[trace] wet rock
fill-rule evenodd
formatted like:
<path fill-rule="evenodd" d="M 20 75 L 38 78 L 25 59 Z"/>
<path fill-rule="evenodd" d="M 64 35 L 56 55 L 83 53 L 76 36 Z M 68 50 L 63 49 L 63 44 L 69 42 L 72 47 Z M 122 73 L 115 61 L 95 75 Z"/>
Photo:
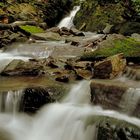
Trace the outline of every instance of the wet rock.
<path fill-rule="evenodd" d="M 48 66 L 50 66 L 52 68 L 58 68 L 59 67 L 57 63 L 54 59 L 50 59 L 48 62 Z"/>
<path fill-rule="evenodd" d="M 96 63 L 95 62 L 94 69 L 94 77 L 96 78 L 105 79 L 109 78 L 111 79 L 115 77 L 124 71 L 124 70 L 126 66 L 126 61 L 127 60 L 123 59 L 123 54 L 119 54 L 109 57 L 106 59 L 100 62 Z"/>
<path fill-rule="evenodd" d="M 21 110 L 23 110 L 25 112 L 32 113 L 38 110 L 40 110 L 38 109 L 47 103 L 50 103 L 54 101 L 49 94 L 47 90 L 39 87 L 37 88 L 29 88 L 25 89 L 24 94 L 22 98 L 22 103 Z"/>
<path fill-rule="evenodd" d="M 83 32 L 80 31 L 75 28 L 71 28 L 69 32 L 74 35 L 77 36 L 85 36 Z"/>
<path fill-rule="evenodd" d="M 115 82 L 103 80 L 93 80 L 91 83 L 90 87 L 91 89 L 91 101 L 93 104 L 100 105 L 105 108 L 113 109 L 118 110 L 120 109 L 119 104 L 120 101 L 123 95 L 126 91 L 128 87 L 124 84 L 117 82 L 117 85 Z"/>
<path fill-rule="evenodd" d="M 80 80 L 81 79 L 88 79 L 88 80 L 92 78 L 92 76 L 93 76 L 91 71 L 87 70 L 79 69 L 75 69 L 76 75 L 76 79 Z"/>
<path fill-rule="evenodd" d="M 140 98 L 139 97 L 139 83 L 133 81 L 133 83 L 132 85 L 132 81 L 124 82 L 117 80 L 93 80 L 91 83 L 90 87 L 91 89 L 91 102 L 96 105 L 99 105 L 106 109 L 116 110 L 130 115 L 139 117 Z"/>
<path fill-rule="evenodd" d="M 20 32 L 16 33 L 14 31 L 8 30 L 1 30 L 0 33 L 0 40 L 1 44 L 0 42 L 0 48 L 4 47 L 11 43 L 19 41 L 23 42 L 22 41 L 23 39 L 24 42 L 28 40 L 28 37 Z"/>
<path fill-rule="evenodd" d="M 33 61 L 25 62 L 21 60 L 14 60 L 9 64 L 8 65 L 2 72 L 1 75 L 6 76 L 16 76 L 14 75 L 22 76 L 20 75 L 29 76 L 37 76 L 42 74 L 44 70 L 43 71 L 43 66 L 39 65 L 36 64 L 39 62 L 34 62 L 33 64 Z"/>
<path fill-rule="evenodd" d="M 112 71 L 112 67 L 111 62 L 110 60 L 105 60 L 107 61 L 103 61 L 95 64 L 94 69 L 94 76 L 95 78 L 106 79 L 110 78 L 110 75 Z"/>
<path fill-rule="evenodd" d="M 76 46 L 80 45 L 79 44 L 79 42 L 73 41 L 72 40 L 71 45 Z"/>
<path fill-rule="evenodd" d="M 46 30 L 48 32 L 52 32 L 59 33 L 60 32 L 60 28 L 58 27 L 53 27 Z"/>
<path fill-rule="evenodd" d="M 121 121 L 119 122 L 118 120 L 114 121 L 111 121 L 111 119 L 108 121 L 101 121 L 97 127 L 98 128 L 97 133 L 97 140 L 131 140 L 133 139 L 138 140 L 140 138 L 140 134 L 138 129 L 134 126 L 130 124 L 128 124 L 122 121 L 121 123 Z"/>
<path fill-rule="evenodd" d="M 67 60 L 66 63 L 65 67 L 64 65 L 65 69 L 67 69 L 72 70 L 82 68 L 80 69 L 91 70 L 92 72 L 92 66 L 93 68 L 94 63 L 90 61 L 83 61 L 71 60 Z"/>
<path fill-rule="evenodd" d="M 58 76 L 58 77 L 54 79 L 57 81 L 66 83 L 69 82 L 69 76 L 67 75 L 60 75 L 62 76 Z"/>
<path fill-rule="evenodd" d="M 63 26 L 60 30 L 59 34 L 62 35 L 67 35 L 68 36 L 72 34 L 70 33 L 68 28 L 64 27 Z"/>
<path fill-rule="evenodd" d="M 63 93 L 62 93 L 63 91 L 61 87 L 61 91 L 57 86 L 55 87 L 31 87 L 27 88 L 22 92 L 24 92 L 23 96 L 21 100 L 20 111 L 26 112 L 29 113 L 33 113 L 39 110 L 43 105 L 57 101 Z"/>
<path fill-rule="evenodd" d="M 105 28 L 103 29 L 103 33 L 106 34 L 107 34 L 111 33 L 111 29 L 113 25 L 107 24 Z"/>
<path fill-rule="evenodd" d="M 64 39 L 57 33 L 48 31 L 44 33 L 35 33 L 31 35 L 32 38 L 40 40 L 53 40 L 51 41 L 55 40 L 53 41 L 59 40 L 57 41 L 62 40 Z"/>

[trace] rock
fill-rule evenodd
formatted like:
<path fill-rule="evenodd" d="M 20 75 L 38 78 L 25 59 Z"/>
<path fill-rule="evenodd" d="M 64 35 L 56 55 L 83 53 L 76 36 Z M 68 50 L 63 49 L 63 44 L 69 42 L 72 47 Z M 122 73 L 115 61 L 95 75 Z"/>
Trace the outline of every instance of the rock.
<path fill-rule="evenodd" d="M 56 61 L 52 58 L 51 57 L 48 61 L 48 66 L 52 68 L 58 68 L 59 67 Z"/>
<path fill-rule="evenodd" d="M 111 62 L 110 60 L 105 60 L 107 61 L 103 61 L 95 64 L 94 69 L 94 78 L 105 79 L 111 78 L 110 77 L 110 75 L 112 71 L 112 67 Z"/>
<path fill-rule="evenodd" d="M 26 88 L 23 92 L 23 96 L 21 101 L 20 110 L 20 111 L 28 113 L 34 113 L 40 109 L 43 105 L 50 103 L 52 103 L 60 99 L 63 95 L 63 90 L 62 86 L 55 85 L 55 87 L 52 83 L 52 85 L 45 87 L 38 86 L 36 87 L 30 87 Z"/>
<path fill-rule="evenodd" d="M 122 140 L 128 140 L 133 139 L 138 140 L 140 136 L 139 129 L 135 128 L 136 127 L 123 121 L 115 120 L 114 118 L 114 120 L 110 118 L 105 118 L 108 120 L 104 121 L 106 120 L 102 121 L 100 121 L 98 126 L 97 127 L 98 131 L 97 129 L 97 140 L 119 140 L 117 139 Z"/>
<path fill-rule="evenodd" d="M 58 27 L 53 27 L 46 30 L 48 32 L 52 32 L 59 33 L 60 32 L 60 28 Z"/>
<path fill-rule="evenodd" d="M 62 36 L 63 35 L 67 35 L 68 36 L 72 34 L 70 33 L 68 28 L 64 27 L 63 26 L 60 30 L 59 34 Z"/>
<path fill-rule="evenodd" d="M 24 42 L 28 40 L 28 37 L 20 32 L 16 33 L 10 30 L 4 30 L 0 31 L 0 40 L 1 44 L 0 42 L 0 48 L 7 46 L 9 44 L 14 42 L 21 41 L 21 42 L 24 41 Z"/>
<path fill-rule="evenodd" d="M 104 35 L 105 34 L 109 34 L 111 32 L 111 28 L 114 26 L 112 25 L 107 24 L 105 28 L 103 30 Z"/>
<path fill-rule="evenodd" d="M 76 75 L 76 79 L 80 80 L 83 79 L 87 79 L 88 80 L 92 78 L 92 76 L 93 76 L 91 71 L 87 70 L 79 69 L 75 69 Z"/>
<path fill-rule="evenodd" d="M 71 28 L 69 32 L 74 35 L 77 36 L 85 36 L 83 32 L 80 31 L 75 28 Z"/>
<path fill-rule="evenodd" d="M 91 102 L 96 105 L 100 105 L 102 107 L 106 109 L 112 110 L 116 110 L 120 112 L 121 112 L 134 116 L 139 117 L 139 111 L 140 99 L 138 93 L 139 95 L 139 83 L 133 81 L 133 85 L 131 81 L 126 83 L 118 80 L 93 80 L 90 85 L 91 91 Z M 134 112 L 135 110 L 135 114 Z M 130 97 L 132 98 L 129 98 Z"/>
<path fill-rule="evenodd" d="M 24 94 L 22 98 L 22 100 L 21 107 L 20 107 L 23 112 L 32 113 L 37 112 L 35 111 L 39 110 L 39 108 L 48 103 L 54 102 L 54 98 L 53 100 L 49 94 L 48 90 L 40 87 L 29 87 L 31 88 L 26 88 L 24 92 Z"/>
<path fill-rule="evenodd" d="M 55 40 L 53 41 L 57 40 L 60 41 L 58 40 L 63 40 L 63 39 L 58 33 L 47 31 L 49 32 L 41 33 L 35 33 L 31 35 L 32 38 L 42 40 L 53 40 L 51 41 Z"/>
<path fill-rule="evenodd" d="M 113 56 L 112 56 L 100 62 L 96 63 L 95 62 L 94 69 L 94 76 L 95 78 L 106 79 L 108 78 L 111 79 L 115 77 L 124 71 L 124 70 L 126 66 L 126 61 L 127 60 L 123 59 L 123 54 L 118 54 Z"/>
<path fill-rule="evenodd" d="M 9 66 L 5 66 L 7 67 L 2 71 L 1 75 L 6 76 L 13 76 L 18 75 L 18 76 L 22 75 L 27 76 L 36 76 L 40 75 L 44 73 L 43 70 L 44 72 L 43 66 L 39 65 L 38 66 L 38 62 L 34 62 L 33 64 L 33 61 L 25 62 L 21 60 L 13 60 L 12 62 L 7 65 Z"/>
<path fill-rule="evenodd" d="M 69 76 L 67 75 L 61 75 L 63 76 L 58 76 L 55 80 L 57 81 L 66 83 L 69 82 Z"/>
<path fill-rule="evenodd" d="M 79 42 L 72 41 L 71 44 L 71 45 L 75 46 L 79 46 Z"/>
<path fill-rule="evenodd" d="M 121 83 L 117 83 L 117 86 L 114 81 L 110 83 L 110 81 L 102 80 L 103 81 L 97 80 L 93 80 L 90 85 L 91 91 L 91 102 L 96 105 L 100 105 L 104 108 L 115 109 L 115 110 L 119 110 L 119 103 L 121 99 L 121 98 L 125 92 L 126 92 L 127 88 L 123 83 L 121 86 Z"/>
<path fill-rule="evenodd" d="M 90 70 L 90 72 L 93 67 L 94 63 L 90 61 L 78 61 L 74 60 L 76 61 L 70 60 L 69 59 L 66 63 L 65 67 L 64 65 L 65 69 L 67 69 L 72 70 L 81 68 L 80 69 Z"/>

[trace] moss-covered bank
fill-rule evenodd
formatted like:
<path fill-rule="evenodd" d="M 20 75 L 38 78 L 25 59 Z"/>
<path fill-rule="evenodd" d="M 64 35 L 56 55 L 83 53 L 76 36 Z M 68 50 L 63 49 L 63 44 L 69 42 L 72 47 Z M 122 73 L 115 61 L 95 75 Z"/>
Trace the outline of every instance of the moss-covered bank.
<path fill-rule="evenodd" d="M 139 61 L 140 55 L 140 42 L 135 40 L 136 39 L 128 38 L 119 38 L 115 37 L 117 38 L 110 38 L 104 41 L 100 44 L 98 49 L 93 52 L 85 52 L 81 58 L 83 60 L 93 60 L 106 57 L 114 55 L 118 53 L 123 53 L 126 58 L 134 58 L 132 59 L 136 58 L 138 62 Z"/>
<path fill-rule="evenodd" d="M 111 31 L 114 32 L 118 33 L 118 32 L 126 35 L 130 35 L 132 33 L 140 33 L 140 25 L 139 20 L 140 18 L 139 13 L 132 4 L 126 5 L 128 4 L 124 1 L 113 1 L 105 0 L 107 1 L 95 0 L 86 0 L 81 4 L 81 8 L 79 12 L 77 14 L 74 20 L 74 23 L 78 29 L 79 28 L 84 27 L 83 30 L 88 31 L 101 31 L 108 25 L 112 25 L 113 27 Z"/>

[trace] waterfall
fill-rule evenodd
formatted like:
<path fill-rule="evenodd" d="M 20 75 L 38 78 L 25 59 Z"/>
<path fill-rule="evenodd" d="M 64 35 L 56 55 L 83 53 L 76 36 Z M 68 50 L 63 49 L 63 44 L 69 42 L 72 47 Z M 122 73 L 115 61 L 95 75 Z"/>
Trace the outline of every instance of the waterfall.
<path fill-rule="evenodd" d="M 14 114 L 19 111 L 19 109 L 21 98 L 23 94 L 23 91 L 22 90 L 18 90 L 16 91 L 12 91 L 4 92 L 0 93 L 0 112 L 10 113 Z"/>
<path fill-rule="evenodd" d="M 44 106 L 35 116 L 30 117 L 26 115 L 20 113 L 15 115 L 14 118 L 9 114 L 0 113 L 0 126 L 4 126 L 0 128 L 0 133 L 3 133 L 4 136 L 9 136 L 9 140 L 57 140 L 91 140 L 95 140 L 96 138 L 96 124 L 101 118 L 106 116 L 109 117 L 114 118 L 128 122 L 133 124 L 140 128 L 140 120 L 136 118 L 130 117 L 126 115 L 118 113 L 119 112 L 108 110 L 103 110 L 101 107 L 97 106 L 92 106 L 89 104 L 89 100 L 87 100 L 89 96 L 89 82 L 85 81 L 82 81 L 78 84 L 73 86 L 67 96 L 65 97 L 61 103 L 55 103 Z M 13 92 L 9 94 L 12 94 L 12 97 L 6 97 L 10 99 L 14 99 L 13 97 Z M 0 138 L 1 140 L 1 136 L 0 134 Z M 17 91 L 16 96 L 18 93 Z M 91 120 L 92 118 L 92 121 L 88 121 Z"/>
<path fill-rule="evenodd" d="M 134 113 L 133 112 L 135 109 L 137 105 L 139 100 L 140 100 L 140 88 L 129 88 L 123 96 L 120 103 L 120 107 L 122 108 L 122 111 L 128 114 Z"/>
<path fill-rule="evenodd" d="M 73 20 L 76 14 L 80 9 L 80 6 L 74 6 L 73 10 L 71 11 L 70 15 L 61 20 L 59 24 L 58 25 L 59 28 L 66 27 L 70 29 L 73 25 Z"/>

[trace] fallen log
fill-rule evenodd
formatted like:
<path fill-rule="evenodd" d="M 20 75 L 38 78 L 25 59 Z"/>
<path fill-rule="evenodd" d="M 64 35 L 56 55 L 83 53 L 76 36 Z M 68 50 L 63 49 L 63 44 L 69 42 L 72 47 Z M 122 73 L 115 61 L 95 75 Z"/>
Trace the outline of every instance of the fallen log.
<path fill-rule="evenodd" d="M 15 30 L 13 29 L 20 26 L 27 25 L 38 26 L 42 28 L 46 28 L 46 23 L 38 23 L 34 21 L 15 21 L 17 22 L 10 23 L 8 24 L 0 23 L 0 30 L 4 30 L 8 29 Z"/>

